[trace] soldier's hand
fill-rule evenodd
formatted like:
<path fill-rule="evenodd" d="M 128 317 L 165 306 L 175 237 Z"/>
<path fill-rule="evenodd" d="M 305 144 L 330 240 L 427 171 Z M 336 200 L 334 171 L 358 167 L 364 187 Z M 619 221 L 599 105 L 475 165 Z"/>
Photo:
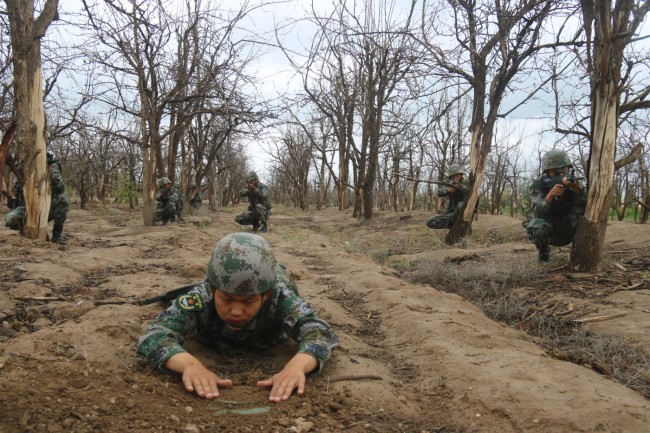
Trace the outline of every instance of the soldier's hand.
<path fill-rule="evenodd" d="M 269 397 L 269 401 L 278 402 L 287 400 L 296 389 L 300 396 L 304 393 L 306 381 L 306 374 L 316 368 L 318 363 L 314 357 L 305 353 L 298 353 L 290 360 L 280 372 L 267 379 L 256 382 L 258 387 L 272 388 Z"/>
<path fill-rule="evenodd" d="M 562 180 L 564 186 L 569 188 L 574 191 L 574 192 L 579 193 L 583 190 L 577 182 L 570 182 L 568 178 L 564 177 Z"/>
<path fill-rule="evenodd" d="M 221 379 L 211 371 L 204 367 L 202 363 L 188 353 L 180 353 L 170 357 L 166 363 L 166 367 L 173 371 L 182 373 L 182 380 L 183 384 L 188 391 L 194 392 L 202 398 L 211 399 L 219 397 L 219 387 L 232 387 L 232 381 L 228 379 Z"/>
<path fill-rule="evenodd" d="M 219 396 L 219 387 L 232 387 L 232 381 L 220 378 L 201 364 L 188 367 L 183 374 L 182 381 L 186 389 L 191 392 L 195 391 L 197 395 L 204 398 L 209 399 L 215 398 Z"/>
<path fill-rule="evenodd" d="M 553 187 L 546 196 L 546 202 L 551 203 L 555 197 L 562 197 L 564 194 L 565 188 L 563 185 L 559 184 L 555 184 Z"/>

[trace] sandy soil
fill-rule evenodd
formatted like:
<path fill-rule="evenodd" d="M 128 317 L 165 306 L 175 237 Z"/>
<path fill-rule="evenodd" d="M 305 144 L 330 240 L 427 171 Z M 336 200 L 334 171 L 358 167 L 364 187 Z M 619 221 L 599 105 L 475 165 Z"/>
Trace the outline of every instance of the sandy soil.
<path fill-rule="evenodd" d="M 188 223 L 144 228 L 138 211 L 97 206 L 87 210 L 72 210 L 65 228 L 68 246 L 27 240 L 2 227 L 0 235 L 0 433 L 27 432 L 503 432 L 649 432 L 650 402 L 641 394 L 590 368 L 557 359 L 520 329 L 489 320 L 480 310 L 460 297 L 408 279 L 409 269 L 424 258 L 455 266 L 467 257 L 476 272 L 498 272 L 516 263 L 540 274 L 534 247 L 525 240 L 519 221 L 503 216 L 480 216 L 471 238 L 454 248 L 442 244 L 444 233 L 426 229 L 427 213 L 383 213 L 371 224 L 363 224 L 335 209 L 305 213 L 275 207 L 270 232 L 265 235 L 274 247 L 277 259 L 287 266 L 305 298 L 338 332 L 342 342 L 323 373 L 309 381 L 306 395 L 278 404 L 268 404 L 268 392 L 254 387 L 256 381 L 277 371 L 293 352 L 292 344 L 267 353 L 215 353 L 191 342 L 189 346 L 219 375 L 231 378 L 236 384 L 215 401 L 205 401 L 184 390 L 178 377 L 154 371 L 135 355 L 135 344 L 145 325 L 165 307 L 160 304 L 137 306 L 132 302 L 201 280 L 212 248 L 221 236 L 239 229 L 232 219 L 238 208 L 188 218 Z M 650 285 L 648 277 L 650 226 L 613 222 L 608 229 L 607 252 L 603 270 L 596 274 L 570 274 L 565 268 L 568 249 L 554 250 L 551 262 L 542 269 L 544 278 L 534 278 L 519 290 L 536 312 L 576 319 L 617 316 L 583 325 L 596 331 L 618 334 L 647 349 L 650 342 Z"/>

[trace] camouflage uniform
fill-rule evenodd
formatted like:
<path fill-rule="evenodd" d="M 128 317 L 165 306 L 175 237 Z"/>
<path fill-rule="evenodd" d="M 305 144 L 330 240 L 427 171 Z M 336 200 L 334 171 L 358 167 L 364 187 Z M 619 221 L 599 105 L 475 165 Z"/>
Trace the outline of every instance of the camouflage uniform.
<path fill-rule="evenodd" d="M 61 168 L 57 161 L 52 154 L 48 152 L 47 157 L 51 189 L 51 201 L 50 210 L 48 216 L 48 222 L 54 221 L 52 236 L 52 242 L 64 244 L 65 242 L 62 236 L 63 226 L 66 220 L 70 205 L 69 197 L 65 192 L 65 187 L 61 173 Z M 13 190 L 15 198 L 15 208 L 5 216 L 5 226 L 13 230 L 22 230 L 26 214 L 25 201 L 23 191 L 23 187 L 18 178 L 14 176 L 13 181 Z"/>
<path fill-rule="evenodd" d="M 156 197 L 157 204 L 154 213 L 154 221 L 158 222 L 162 221 L 164 225 L 169 221 L 174 221 L 177 214 L 177 204 L 179 200 L 178 194 L 174 192 L 174 188 L 170 188 L 166 191 L 163 187 L 167 184 L 171 184 L 171 182 L 168 178 L 164 177 L 158 180 L 158 185 L 159 191 Z"/>
<path fill-rule="evenodd" d="M 546 197 L 552 187 L 545 180 L 549 177 L 545 174 L 533 180 L 531 187 L 531 200 L 533 207 L 522 224 L 526 229 L 529 239 L 533 241 L 538 250 L 540 261 L 548 261 L 550 253 L 550 245 L 557 246 L 563 246 L 573 242 L 578 224 L 586 209 L 587 189 L 579 182 L 583 192 L 577 194 L 569 188 L 565 187 L 564 196 L 554 198 L 550 204 L 546 201 Z M 572 164 L 566 152 L 561 151 L 551 151 L 545 154 L 542 165 L 545 173 L 550 169 L 555 169 L 567 166 L 572 168 Z"/>
<path fill-rule="evenodd" d="M 182 192 L 181 188 L 179 184 L 175 184 L 171 191 L 175 194 L 176 194 L 177 199 L 176 204 L 176 218 L 178 222 L 184 221 L 182 214 L 183 209 L 184 205 L 184 196 Z"/>
<path fill-rule="evenodd" d="M 202 204 L 202 197 L 199 191 L 194 196 L 190 202 L 190 207 L 195 210 L 200 208 Z"/>
<path fill-rule="evenodd" d="M 248 197 L 249 201 L 248 211 L 240 214 L 235 217 L 235 221 L 241 225 L 253 225 L 253 231 L 257 231 L 261 227 L 262 231 L 266 233 L 267 227 L 267 220 L 271 213 L 272 206 L 269 201 L 269 195 L 267 187 L 259 182 L 257 187 L 250 191 L 245 188 L 239 192 L 240 197 Z M 247 179 L 249 182 L 255 179 L 259 181 L 255 172 L 250 172 Z"/>
<path fill-rule="evenodd" d="M 456 190 L 452 193 L 448 193 L 449 186 L 442 186 L 438 189 L 437 194 L 440 197 L 448 197 L 448 202 L 447 207 L 444 213 L 431 217 L 426 223 L 427 226 L 432 229 L 448 229 L 452 227 L 455 221 L 459 207 L 462 207 L 467 191 L 467 181 L 465 178 L 461 178 L 459 184 L 455 185 Z M 448 177 L 450 179 L 457 174 L 463 174 L 463 171 L 461 167 L 456 165 L 452 165 L 449 170 Z"/>
<path fill-rule="evenodd" d="M 318 372 L 331 355 L 332 349 L 338 346 L 338 337 L 326 322 L 318 318 L 315 312 L 298 294 L 296 284 L 288 278 L 285 267 L 276 263 L 268 242 L 259 236 L 247 233 L 235 233 L 227 236 L 218 243 L 210 262 L 206 280 L 192 288 L 187 294 L 179 296 L 168 309 L 159 315 L 150 325 L 138 343 L 137 352 L 148 359 L 152 365 L 164 371 L 166 361 L 174 355 L 185 351 L 182 346 L 185 338 L 191 338 L 205 345 L 223 348 L 235 347 L 256 348 L 266 348 L 291 338 L 299 344 L 298 352 L 312 354 L 318 361 Z M 247 296 L 269 291 L 270 295 L 262 305 L 254 319 L 237 331 L 230 329 L 217 313 L 211 287 L 218 287 L 224 292 Z M 237 255 L 242 251 L 250 252 L 249 240 L 264 246 L 262 254 L 244 259 Z M 216 276 L 215 267 L 226 270 L 226 275 Z M 228 240 L 232 241 L 228 246 L 229 252 L 219 248 Z M 262 262 L 262 269 L 254 267 Z"/>

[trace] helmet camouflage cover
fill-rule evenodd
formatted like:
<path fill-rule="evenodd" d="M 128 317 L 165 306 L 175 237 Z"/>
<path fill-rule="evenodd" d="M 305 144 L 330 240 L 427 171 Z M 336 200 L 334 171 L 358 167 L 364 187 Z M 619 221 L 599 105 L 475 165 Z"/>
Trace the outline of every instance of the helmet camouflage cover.
<path fill-rule="evenodd" d="M 170 179 L 166 177 L 163 177 L 159 179 L 157 184 L 159 188 L 161 188 L 166 184 L 171 184 L 171 183 Z"/>
<path fill-rule="evenodd" d="M 275 271 L 276 263 L 271 246 L 266 239 L 258 235 L 250 233 L 232 233 L 221 239 L 215 247 L 209 263 L 206 279 L 213 289 L 217 289 L 229 294 L 236 295 L 250 296 L 264 293 L 274 287 L 276 276 Z"/>
<path fill-rule="evenodd" d="M 552 150 L 545 153 L 542 159 L 542 172 L 551 169 L 566 167 L 572 167 L 572 162 L 569 156 L 565 151 L 559 150 Z"/>
<path fill-rule="evenodd" d="M 252 181 L 250 180 L 258 179 L 258 177 L 255 171 L 249 171 L 247 175 L 247 181 Z"/>
<path fill-rule="evenodd" d="M 457 174 L 464 174 L 464 171 L 461 165 L 454 164 L 450 165 L 450 166 L 448 170 L 447 177 L 449 178 Z"/>

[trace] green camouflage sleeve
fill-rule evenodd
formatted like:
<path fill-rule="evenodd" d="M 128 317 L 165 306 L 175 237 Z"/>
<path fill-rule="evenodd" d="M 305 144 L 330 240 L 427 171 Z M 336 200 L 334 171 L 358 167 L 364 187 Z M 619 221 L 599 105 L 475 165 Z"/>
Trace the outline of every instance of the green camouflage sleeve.
<path fill-rule="evenodd" d="M 321 370 L 331 355 L 332 350 L 339 345 L 339 338 L 327 322 L 318 318 L 312 307 L 282 280 L 280 286 L 280 302 L 278 306 L 278 312 L 283 322 L 283 329 L 289 337 L 298 343 L 299 347 L 298 352 L 312 354 L 318 361 L 317 373 Z"/>
<path fill-rule="evenodd" d="M 164 371 L 166 361 L 175 354 L 185 352 L 182 346 L 185 339 L 196 331 L 197 323 L 197 312 L 206 307 L 199 294 L 194 289 L 187 294 L 179 296 L 168 309 L 161 313 L 149 326 L 138 342 L 137 353 L 146 358 L 151 365 Z M 187 305 L 187 299 L 201 302 L 201 306 L 191 310 L 183 309 L 179 305 Z"/>
<path fill-rule="evenodd" d="M 54 168 L 50 172 L 51 189 L 53 194 L 61 194 L 65 192 L 65 186 L 62 179 L 61 173 L 58 169 Z"/>
<path fill-rule="evenodd" d="M 256 187 L 255 193 L 260 201 L 264 201 L 264 200 L 268 199 L 268 190 L 266 186 L 262 185 L 260 185 L 257 189 Z"/>
<path fill-rule="evenodd" d="M 533 216 L 536 218 L 541 218 L 545 217 L 548 213 L 550 209 L 550 205 L 546 200 L 546 193 L 543 192 L 543 184 L 541 178 L 535 178 L 531 184 L 531 203 L 533 207 Z"/>
<path fill-rule="evenodd" d="M 468 189 L 468 181 L 467 179 L 463 177 L 458 184 L 457 183 L 456 189 L 460 191 L 465 195 L 467 193 Z"/>

